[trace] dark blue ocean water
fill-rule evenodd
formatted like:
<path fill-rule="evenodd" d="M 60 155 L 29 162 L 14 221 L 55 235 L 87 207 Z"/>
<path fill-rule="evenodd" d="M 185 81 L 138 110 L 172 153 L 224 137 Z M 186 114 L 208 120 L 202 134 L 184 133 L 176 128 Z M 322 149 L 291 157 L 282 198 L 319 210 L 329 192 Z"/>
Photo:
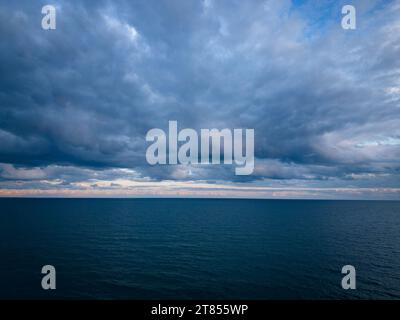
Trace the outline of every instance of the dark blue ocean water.
<path fill-rule="evenodd" d="M 257 299 L 332 298 L 337 299 L 372 298 L 400 298 L 400 202 L 359 201 L 212 200 L 182 199 L 0 199 L 0 298 L 51 298 L 106 299 L 113 298 L 136 299 L 204 299 L 224 298 Z M 57 272 L 57 290 L 45 292 L 41 287 L 41 267 L 47 264 L 55 265 Z M 348 264 L 355 265 L 357 272 L 357 290 L 346 290 L 341 289 L 341 267 Z"/>

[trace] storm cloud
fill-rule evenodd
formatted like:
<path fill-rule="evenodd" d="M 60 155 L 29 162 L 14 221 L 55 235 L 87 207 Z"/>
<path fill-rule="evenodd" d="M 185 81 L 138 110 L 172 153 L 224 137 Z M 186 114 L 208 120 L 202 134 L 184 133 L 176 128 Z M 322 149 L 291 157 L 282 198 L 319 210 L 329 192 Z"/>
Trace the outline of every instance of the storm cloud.
<path fill-rule="evenodd" d="M 340 190 L 339 198 L 348 190 L 351 196 L 384 197 L 400 199 L 400 1 L 273 1 L 101 1 L 51 1 L 57 10 L 57 30 L 42 30 L 41 25 L 43 1 L 0 1 L 0 191 L 13 190 L 117 190 L 141 189 L 140 195 L 160 195 L 171 186 L 178 186 L 167 195 L 180 195 L 177 189 L 191 190 L 190 195 L 202 195 L 201 190 L 241 189 L 245 197 L 247 188 L 277 188 L 291 197 L 324 197 L 332 190 Z M 255 130 L 255 170 L 251 176 L 235 176 L 233 166 L 194 165 L 150 166 L 145 159 L 147 131 L 153 128 L 167 129 L 169 120 L 177 120 L 180 128 L 251 128 Z M 357 9 L 357 30 L 344 30 L 341 26 L 341 7 L 352 3 Z M 275 196 L 267 191 L 260 196 Z M 146 183 L 153 183 L 147 190 Z"/>

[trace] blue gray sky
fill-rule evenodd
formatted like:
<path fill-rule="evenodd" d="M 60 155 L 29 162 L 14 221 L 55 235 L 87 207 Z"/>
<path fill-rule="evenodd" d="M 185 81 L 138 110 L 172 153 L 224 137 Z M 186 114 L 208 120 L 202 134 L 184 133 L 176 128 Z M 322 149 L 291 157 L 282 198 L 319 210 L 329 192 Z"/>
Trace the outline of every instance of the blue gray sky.
<path fill-rule="evenodd" d="M 234 0 L 96 1 L 0 1 L 0 196 L 169 197 L 324 198 L 331 199 L 400 199 L 400 1 L 311 1 L 291 0 L 238 1 Z M 146 132 L 152 128 L 168 128 L 168 120 L 177 120 L 180 128 L 253 128 L 255 132 L 255 170 L 251 176 L 235 176 L 233 165 L 181 165 L 149 166 L 146 161 Z M 346 4 L 354 5 L 357 11 L 357 30 L 344 30 L 341 26 L 341 7 Z M 57 30 L 41 30 L 42 5 L 53 4 L 57 10 Z"/>

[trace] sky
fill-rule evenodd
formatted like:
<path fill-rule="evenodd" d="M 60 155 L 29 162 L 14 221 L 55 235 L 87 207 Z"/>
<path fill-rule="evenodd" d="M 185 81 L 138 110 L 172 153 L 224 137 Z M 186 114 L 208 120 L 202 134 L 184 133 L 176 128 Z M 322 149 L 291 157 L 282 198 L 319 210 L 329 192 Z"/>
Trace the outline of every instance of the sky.
<path fill-rule="evenodd" d="M 86 1 L 0 1 L 0 196 L 57 197 L 213 197 L 334 199 L 400 199 L 400 1 L 363 0 L 359 1 L 242 0 Z M 237 176 L 232 165 L 149 165 L 146 161 L 146 133 L 154 127 L 166 130 L 171 120 L 177 120 L 179 129 L 250 128 L 255 132 L 255 169 L 250 176 Z M 43 30 L 41 9 L 46 3 L 56 6 L 56 30 Z M 346 4 L 355 5 L 357 24 L 355 30 L 343 30 L 341 7 Z"/>

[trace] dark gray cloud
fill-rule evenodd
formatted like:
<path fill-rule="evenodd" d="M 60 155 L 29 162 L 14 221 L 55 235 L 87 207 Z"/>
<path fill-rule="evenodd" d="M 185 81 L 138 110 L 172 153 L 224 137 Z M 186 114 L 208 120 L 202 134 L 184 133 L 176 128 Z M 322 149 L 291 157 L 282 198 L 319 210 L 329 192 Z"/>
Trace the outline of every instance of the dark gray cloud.
<path fill-rule="evenodd" d="M 266 184 L 272 180 L 323 185 L 332 180 L 336 186 L 400 187 L 400 77 L 400 7 L 397 1 L 354 1 L 357 11 L 357 30 L 344 31 L 340 25 L 342 1 L 323 1 L 316 4 L 312 1 L 88 1 L 74 2 L 57 0 L 57 30 L 45 31 L 41 29 L 41 8 L 46 1 L 0 1 L 0 155 L 2 187 L 15 186 L 16 180 L 24 184 L 57 179 L 63 184 L 100 179 L 111 180 L 120 178 L 119 169 L 127 168 L 132 171 L 131 179 L 195 181 Z M 168 120 L 178 120 L 179 128 L 255 128 L 256 169 L 252 176 L 236 177 L 231 166 L 161 166 L 151 167 L 145 162 L 146 132 L 153 127 L 167 128 Z"/>

